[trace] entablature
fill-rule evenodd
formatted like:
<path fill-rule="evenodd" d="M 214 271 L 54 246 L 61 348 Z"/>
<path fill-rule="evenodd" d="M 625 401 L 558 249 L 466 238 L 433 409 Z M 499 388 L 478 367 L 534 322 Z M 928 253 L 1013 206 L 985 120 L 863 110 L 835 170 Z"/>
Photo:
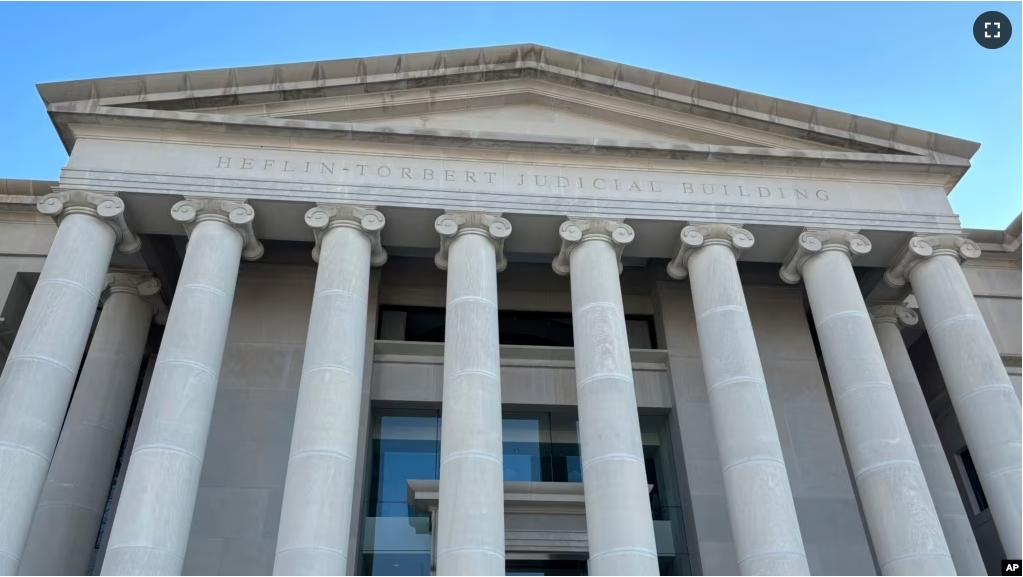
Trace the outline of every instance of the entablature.
<path fill-rule="evenodd" d="M 875 249 L 863 257 L 862 266 L 883 266 L 913 234 L 961 234 L 960 224 L 943 190 L 943 175 L 842 168 L 764 166 L 754 162 L 653 160 L 627 157 L 582 157 L 533 151 L 475 150 L 380 143 L 356 143 L 264 136 L 216 135 L 183 130 L 154 131 L 141 128 L 80 127 L 79 140 L 60 178 L 60 187 L 117 195 L 125 200 L 132 225 L 142 234 L 181 234 L 169 215 L 170 207 L 185 197 L 244 198 L 258 212 L 253 227 L 260 240 L 311 241 L 311 234 L 302 217 L 315 204 L 336 203 L 377 207 L 389 223 L 381 232 L 381 243 L 389 249 L 435 249 L 437 241 L 432 222 L 447 210 L 504 213 L 516 232 L 507 239 L 507 253 L 553 255 L 559 251 L 558 227 L 566 217 L 623 219 L 636 229 L 637 239 L 625 249 L 624 258 L 670 258 L 681 228 L 691 221 L 741 223 L 759 240 L 742 258 L 756 262 L 780 262 L 804 227 L 854 229 L 869 237 Z"/>

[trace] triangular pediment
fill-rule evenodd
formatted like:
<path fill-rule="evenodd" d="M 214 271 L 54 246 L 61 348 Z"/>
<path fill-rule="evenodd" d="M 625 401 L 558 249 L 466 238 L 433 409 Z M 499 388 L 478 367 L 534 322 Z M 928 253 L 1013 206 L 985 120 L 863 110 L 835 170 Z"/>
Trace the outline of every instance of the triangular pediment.
<path fill-rule="evenodd" d="M 710 134 L 699 135 L 695 133 L 683 137 L 653 130 L 633 127 L 587 116 L 526 103 L 461 111 L 427 113 L 378 119 L 361 123 L 371 123 L 380 127 L 413 128 L 428 130 L 478 130 L 542 136 L 615 139 L 624 141 L 721 144 L 726 143 Z"/>
<path fill-rule="evenodd" d="M 447 147 L 478 147 L 563 153 L 813 166 L 861 166 L 873 169 L 948 172 L 952 186 L 965 171 L 979 144 L 885 122 L 530 44 L 242 68 L 158 74 L 44 84 L 37 87 L 68 151 L 74 148 L 75 127 L 93 124 L 255 134 L 297 138 L 320 138 L 405 143 Z"/>
<path fill-rule="evenodd" d="M 532 136 L 628 143 L 692 144 L 800 150 L 842 150 L 838 147 L 755 129 L 746 126 L 635 102 L 583 89 L 569 88 L 531 79 L 520 79 L 492 84 L 413 89 L 339 97 L 296 100 L 288 102 L 198 109 L 193 112 L 226 116 L 259 117 L 333 123 L 350 123 L 356 128 L 381 131 L 395 130 L 431 132 L 507 134 L 527 139 Z"/>

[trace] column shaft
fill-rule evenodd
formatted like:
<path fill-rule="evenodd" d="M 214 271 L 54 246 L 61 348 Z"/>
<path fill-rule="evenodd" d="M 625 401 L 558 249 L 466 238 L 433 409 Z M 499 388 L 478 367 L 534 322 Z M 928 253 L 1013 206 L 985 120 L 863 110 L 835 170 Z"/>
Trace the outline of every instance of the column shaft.
<path fill-rule="evenodd" d="M 613 232 L 610 237 L 596 234 L 583 236 L 568 255 L 569 261 L 581 456 L 589 550 L 589 574 L 594 575 L 658 575 L 659 571 L 631 363 L 619 277 L 620 256 L 615 252 Z M 562 225 L 562 238 L 566 239 L 566 227 Z M 629 241 L 633 233 L 628 229 Z"/>
<path fill-rule="evenodd" d="M 153 305 L 133 289 L 114 292 L 106 299 L 62 430 L 38 505 L 20 569 L 21 575 L 80 575 L 86 573 L 107 499 L 153 315 Z"/>
<path fill-rule="evenodd" d="M 367 307 L 371 253 L 371 240 L 354 225 L 328 228 L 322 235 L 319 246 L 319 262 L 308 330 L 279 529 L 274 570 L 274 575 L 342 575 L 346 571 L 359 430 L 366 336 Z"/>
<path fill-rule="evenodd" d="M 880 346 L 911 436 L 958 575 L 986 575 L 986 570 L 971 526 L 928 407 L 900 331 L 896 315 L 903 315 L 915 322 L 915 313 L 901 307 L 894 311 L 881 311 L 882 306 L 871 309 L 874 320 L 874 327 Z"/>
<path fill-rule="evenodd" d="M 195 502 L 227 333 L 243 244 L 243 235 L 226 221 L 199 218 L 191 234 L 135 442 L 102 569 L 102 575 L 177 575 L 181 573 Z"/>
<path fill-rule="evenodd" d="M 703 367 L 724 480 L 726 498 L 740 571 L 744 575 L 810 575 L 783 455 L 757 346 L 732 248 L 723 244 L 711 244 L 698 249 L 687 258 Z"/>
<path fill-rule="evenodd" d="M 78 372 L 116 241 L 115 231 L 105 222 L 89 214 L 71 213 L 62 219 L 33 293 L 0 379 L 0 576 L 16 574 Z"/>
<path fill-rule="evenodd" d="M 505 575 L 505 556 L 502 421 L 497 291 L 497 256 L 494 243 L 481 231 L 463 229 L 451 241 L 448 249 L 446 310 L 439 502 L 436 560 L 438 575 Z"/>
<path fill-rule="evenodd" d="M 848 256 L 845 252 L 826 246 L 822 251 L 805 262 L 802 271 L 833 396 L 863 510 L 879 564 L 883 575 L 955 575 L 955 570 L 917 456 Z"/>
<path fill-rule="evenodd" d="M 958 261 L 949 254 L 937 254 L 912 267 L 909 275 L 943 378 L 988 502 L 1006 557 L 1018 559 L 1023 555 L 1023 539 L 1021 493 L 1023 478 L 1021 464 L 1021 406 Z"/>

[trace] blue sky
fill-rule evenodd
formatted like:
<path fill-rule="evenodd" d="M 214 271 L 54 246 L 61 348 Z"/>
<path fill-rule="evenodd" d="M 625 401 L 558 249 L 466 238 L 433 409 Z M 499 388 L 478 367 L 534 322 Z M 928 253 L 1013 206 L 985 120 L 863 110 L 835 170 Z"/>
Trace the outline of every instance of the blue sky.
<path fill-rule="evenodd" d="M 56 179 L 67 158 L 34 87 L 36 83 L 110 76 L 268 64 L 532 42 L 596 57 L 937 132 L 982 143 L 971 169 L 949 197 L 967 228 L 1004 228 L 1021 210 L 1023 76 L 1021 4 L 989 2 L 941 3 L 755 3 L 391 3 L 371 4 L 284 3 L 0 4 L 4 35 L 0 40 L 0 110 L 0 178 Z M 991 9 L 1007 14 L 1015 29 L 1009 45 L 997 50 L 985 50 L 974 41 L 971 28 L 976 17 Z"/>

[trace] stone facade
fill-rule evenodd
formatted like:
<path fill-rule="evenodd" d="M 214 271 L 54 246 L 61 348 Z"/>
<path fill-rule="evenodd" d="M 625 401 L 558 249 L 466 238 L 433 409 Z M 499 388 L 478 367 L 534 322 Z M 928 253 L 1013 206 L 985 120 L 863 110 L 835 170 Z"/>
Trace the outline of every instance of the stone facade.
<path fill-rule="evenodd" d="M 0 357 L 0 574 L 549 574 L 996 574 L 998 559 L 1020 557 L 1020 219 L 1003 231 L 963 230 L 947 199 L 977 148 L 975 143 L 530 45 L 427 54 L 40 85 L 39 91 L 71 156 L 58 182 L 0 181 Z"/>

